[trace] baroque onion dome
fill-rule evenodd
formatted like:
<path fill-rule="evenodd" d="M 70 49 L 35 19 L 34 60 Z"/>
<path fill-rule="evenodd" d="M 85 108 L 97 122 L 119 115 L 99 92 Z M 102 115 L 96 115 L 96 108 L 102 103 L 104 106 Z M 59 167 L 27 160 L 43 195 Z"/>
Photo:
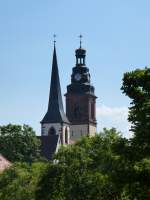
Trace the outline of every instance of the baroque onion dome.
<path fill-rule="evenodd" d="M 91 83 L 89 69 L 86 65 L 86 51 L 83 47 L 82 49 L 81 41 L 80 39 L 80 44 L 79 48 L 75 50 L 76 63 L 74 67 L 72 69 L 71 79 L 71 83 L 67 86 L 67 93 L 65 94 L 66 98 L 66 114 L 68 118 L 71 123 L 71 132 L 73 140 L 76 139 L 80 138 L 81 135 L 94 135 L 96 131 L 96 102 L 95 89 L 93 85 Z"/>
<path fill-rule="evenodd" d="M 75 50 L 76 62 L 76 64 L 72 71 L 71 80 L 71 84 L 67 86 L 67 92 L 72 93 L 82 93 L 87 94 L 94 95 L 94 88 L 91 84 L 90 77 L 89 69 L 86 65 L 86 50 L 82 48 L 81 44 L 81 40 L 80 42 L 80 46 L 79 48 Z"/>

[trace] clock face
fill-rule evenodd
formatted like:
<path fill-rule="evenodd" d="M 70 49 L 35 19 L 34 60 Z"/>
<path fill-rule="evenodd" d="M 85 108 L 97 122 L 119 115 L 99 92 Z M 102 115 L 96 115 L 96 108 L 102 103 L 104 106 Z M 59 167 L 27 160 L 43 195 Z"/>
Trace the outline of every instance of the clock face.
<path fill-rule="evenodd" d="M 75 79 L 75 80 L 79 81 L 81 78 L 81 74 L 77 73 L 77 75 L 76 73 L 74 77 Z"/>

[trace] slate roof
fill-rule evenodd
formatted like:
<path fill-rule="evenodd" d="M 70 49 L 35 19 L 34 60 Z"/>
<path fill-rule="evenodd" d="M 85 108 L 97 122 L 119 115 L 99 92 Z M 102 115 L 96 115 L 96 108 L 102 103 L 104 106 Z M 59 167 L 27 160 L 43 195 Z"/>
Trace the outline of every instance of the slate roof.
<path fill-rule="evenodd" d="M 41 123 L 59 123 L 63 122 L 65 123 L 69 123 L 69 122 L 64 112 L 64 110 L 62 100 L 61 89 L 60 85 L 59 74 L 57 60 L 56 49 L 54 44 L 53 60 L 52 63 L 51 83 L 50 86 L 50 91 L 49 100 L 48 109 L 46 114 L 42 120 Z"/>
<path fill-rule="evenodd" d="M 41 141 L 41 146 L 42 156 L 43 156 L 49 160 L 52 160 L 52 158 L 54 154 L 56 151 L 59 140 L 59 135 L 51 135 L 47 136 L 38 136 L 38 137 Z"/>

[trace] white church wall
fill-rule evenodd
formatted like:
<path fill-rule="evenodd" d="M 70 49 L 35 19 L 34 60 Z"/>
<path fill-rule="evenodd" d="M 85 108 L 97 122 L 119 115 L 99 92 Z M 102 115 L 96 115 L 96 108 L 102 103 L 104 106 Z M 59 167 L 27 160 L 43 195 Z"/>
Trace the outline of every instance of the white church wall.
<path fill-rule="evenodd" d="M 43 136 L 48 136 L 49 131 L 52 126 L 55 130 L 57 135 L 58 134 L 61 133 L 62 129 L 61 131 L 61 124 L 59 123 L 48 123 L 46 124 L 42 124 L 41 128 L 42 130 L 41 129 L 42 133 Z"/>
<path fill-rule="evenodd" d="M 96 126 L 90 125 L 89 126 L 89 130 L 90 136 L 95 136 L 97 131 Z"/>
<path fill-rule="evenodd" d="M 78 140 L 79 139 L 83 136 L 88 136 L 86 135 L 95 136 L 96 132 L 96 127 L 91 125 L 85 124 L 86 125 L 82 124 L 84 125 L 71 125 L 70 130 L 70 139 L 74 141 Z"/>
<path fill-rule="evenodd" d="M 88 125 L 87 124 L 85 125 L 71 125 L 70 130 L 70 139 L 73 140 L 77 140 L 81 138 L 83 136 L 87 136 L 88 134 Z"/>
<path fill-rule="evenodd" d="M 63 125 L 60 123 L 50 123 L 48 124 L 43 124 L 41 127 L 42 131 L 42 135 L 44 136 L 48 136 L 50 128 L 52 128 L 52 126 L 55 130 L 57 135 L 59 134 L 61 135 L 62 133 L 62 144 L 65 145 L 66 145 L 65 138 L 65 133 L 67 128 L 67 144 L 69 144 L 70 136 L 70 129 L 68 125 L 64 124 Z"/>

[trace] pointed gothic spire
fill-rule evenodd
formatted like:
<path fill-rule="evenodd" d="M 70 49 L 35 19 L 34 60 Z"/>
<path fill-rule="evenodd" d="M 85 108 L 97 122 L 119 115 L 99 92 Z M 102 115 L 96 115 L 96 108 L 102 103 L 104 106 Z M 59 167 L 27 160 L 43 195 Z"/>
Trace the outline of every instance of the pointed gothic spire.
<path fill-rule="evenodd" d="M 48 110 L 46 114 L 41 122 L 42 123 L 60 123 L 64 122 L 65 123 L 69 123 L 69 122 L 64 112 L 64 110 L 62 100 L 61 89 L 60 85 L 59 74 L 57 60 L 56 49 L 55 44 L 55 40 L 54 42 L 54 48 L 53 55 L 52 68 L 51 77 L 50 92 L 49 99 Z"/>

